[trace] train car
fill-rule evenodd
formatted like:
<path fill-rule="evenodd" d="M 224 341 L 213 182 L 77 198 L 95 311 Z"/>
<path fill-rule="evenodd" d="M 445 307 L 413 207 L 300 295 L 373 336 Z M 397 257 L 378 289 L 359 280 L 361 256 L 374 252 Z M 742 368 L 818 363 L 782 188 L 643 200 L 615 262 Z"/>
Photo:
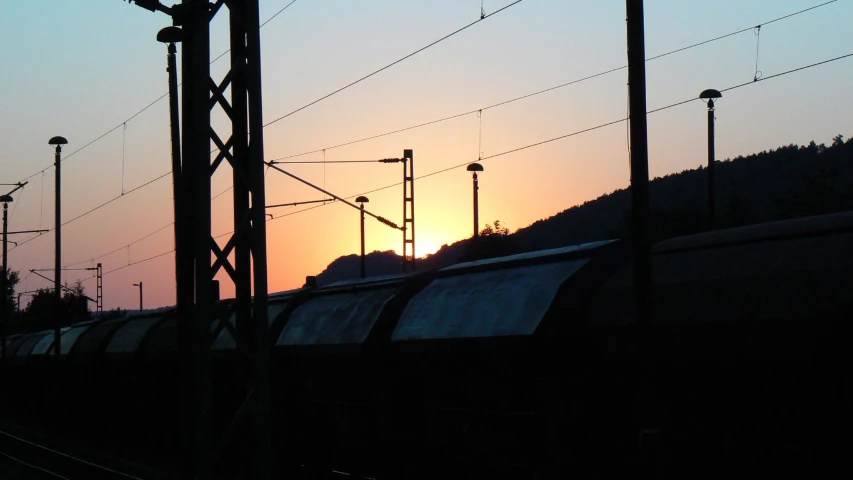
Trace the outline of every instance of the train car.
<path fill-rule="evenodd" d="M 745 476 L 845 477 L 853 474 L 849 455 L 853 425 L 850 342 L 853 301 L 853 211 L 718 231 L 667 240 L 653 246 L 653 333 L 644 353 L 643 390 L 655 398 L 654 413 L 669 466 L 680 477 L 702 474 L 721 476 L 736 471 Z M 585 325 L 605 331 L 608 339 L 636 322 L 631 299 L 632 292 L 631 265 L 626 265 L 604 284 L 593 301 Z M 608 349 L 612 356 L 630 356 L 637 346 L 612 342 Z"/>
<path fill-rule="evenodd" d="M 833 477 L 853 473 L 846 454 L 851 446 L 850 320 L 853 316 L 853 212 L 703 233 L 659 242 L 652 249 L 652 323 L 640 324 L 634 312 L 633 266 L 627 241 L 607 241 L 466 263 L 415 275 L 380 277 L 270 295 L 272 426 L 277 470 L 302 478 L 325 478 L 342 474 L 365 478 L 562 478 L 569 475 L 593 478 L 623 476 L 649 466 L 650 458 L 638 456 L 638 444 L 657 445 L 653 468 L 675 477 L 729 474 L 825 473 Z M 167 469 L 178 463 L 180 377 L 176 313 L 167 310 L 73 327 L 63 333 L 62 362 L 45 362 L 51 347 L 49 331 L 12 338 L 3 367 L 3 412 L 33 425 L 63 427 L 61 434 L 84 439 L 116 454 Z M 215 433 L 221 433 L 241 400 L 243 389 L 237 346 L 226 327 L 215 322 L 211 330 Z M 240 465 L 240 450 L 223 464 Z"/>

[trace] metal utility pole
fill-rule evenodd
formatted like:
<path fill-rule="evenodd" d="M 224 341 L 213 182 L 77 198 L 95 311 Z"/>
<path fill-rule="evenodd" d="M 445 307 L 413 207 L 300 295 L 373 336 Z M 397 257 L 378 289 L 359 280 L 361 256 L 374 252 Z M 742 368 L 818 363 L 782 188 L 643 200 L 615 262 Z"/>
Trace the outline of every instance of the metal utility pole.
<path fill-rule="evenodd" d="M 0 358 L 6 359 L 6 338 L 7 304 L 8 297 L 7 293 L 7 280 L 9 275 L 8 270 L 7 256 L 8 250 L 8 230 L 7 226 L 8 220 L 8 202 L 14 199 L 9 195 L 3 195 L 0 200 L 3 204 L 3 228 L 2 251 L 3 256 L 2 265 L 2 278 L 0 278 L 0 292 L 2 292 L 2 311 L 0 311 L 0 340 Z"/>
<path fill-rule="evenodd" d="M 5 358 L 6 354 L 6 328 L 7 316 L 10 309 L 8 303 L 8 286 L 7 282 L 9 277 L 8 264 L 8 237 L 10 234 L 31 233 L 41 233 L 47 230 L 34 230 L 14 232 L 8 232 L 8 203 L 14 200 L 11 194 L 24 187 L 28 182 L 13 184 L 17 186 L 5 195 L 0 196 L 0 200 L 3 204 L 2 247 L 2 277 L 0 277 L 0 292 L 2 292 L 2 305 L 0 313 L 0 358 Z M 20 302 L 20 293 L 18 296 L 18 305 Z"/>
<path fill-rule="evenodd" d="M 378 221 L 394 229 L 403 231 L 404 227 L 399 226 L 393 222 L 381 216 L 375 214 L 360 207 L 349 201 L 303 179 L 291 173 L 276 166 L 276 162 L 271 161 L 266 163 L 271 168 L 292 178 L 331 197 L 334 200 L 339 201 L 348 206 L 357 210 L 363 210 L 365 214 L 372 217 Z"/>
<path fill-rule="evenodd" d="M 101 263 L 97 263 L 96 270 L 96 307 L 99 318 L 103 317 L 103 268 Z"/>
<path fill-rule="evenodd" d="M 54 285 L 56 317 L 55 315 L 54 340 L 54 352 L 56 359 L 60 359 L 61 343 L 61 329 L 64 318 L 62 304 L 62 298 L 60 281 L 61 269 L 61 161 L 61 150 L 62 146 L 68 143 L 64 137 L 56 136 L 49 139 L 49 144 L 55 147 L 55 260 Z"/>
<path fill-rule="evenodd" d="M 477 172 L 482 172 L 484 169 L 481 164 L 477 163 L 468 164 L 467 171 L 472 172 L 473 182 L 473 238 L 478 238 L 479 234 L 479 213 L 478 192 L 479 188 L 478 183 L 478 177 Z"/>
<path fill-rule="evenodd" d="M 54 279 L 41 274 L 39 271 L 48 271 L 51 269 L 30 269 L 29 271 L 34 274 L 50 282 L 54 282 Z M 80 293 L 75 290 L 64 285 L 60 285 L 60 288 L 64 291 L 71 294 L 76 295 Z M 80 295 L 80 298 L 83 298 L 88 301 L 97 304 L 97 300 L 90 297 L 84 295 Z M 94 270 L 89 268 L 83 269 L 63 269 L 66 270 Z M 31 292 L 22 292 L 25 293 L 37 293 L 37 291 L 33 291 Z"/>
<path fill-rule="evenodd" d="M 167 65 L 169 92 L 169 104 L 172 172 L 173 178 L 173 205 L 174 211 L 175 267 L 176 272 L 187 272 L 192 271 L 192 264 L 184 265 L 187 247 L 185 239 L 186 235 L 182 230 L 186 225 L 186 220 L 177 220 L 186 216 L 185 210 L 186 206 L 182 198 L 182 171 L 179 100 L 176 56 L 177 52 L 176 43 L 183 41 L 183 32 L 179 27 L 171 26 L 160 30 L 157 35 L 157 41 L 167 44 Z M 187 307 L 191 305 L 192 299 L 181 297 L 181 288 L 176 281 L 176 301 L 179 318 L 184 318 Z"/>
<path fill-rule="evenodd" d="M 95 271 L 96 285 L 96 298 L 84 297 L 88 300 L 96 304 L 96 311 L 100 317 L 103 312 L 103 271 L 102 264 L 98 263 L 96 267 L 84 268 L 64 268 L 60 271 Z M 41 271 L 48 271 L 52 269 L 31 269 L 30 272 L 34 273 L 49 281 L 53 282 L 54 280 L 37 273 Z M 33 230 L 35 231 L 11 232 L 9 234 L 18 233 L 40 233 L 49 231 L 47 230 Z M 76 293 L 74 290 L 70 289 L 66 286 L 61 287 L 65 292 Z"/>
<path fill-rule="evenodd" d="M 405 149 L 403 153 L 403 172 L 404 176 L 403 207 L 403 274 L 409 271 L 407 267 L 411 265 L 411 271 L 415 271 L 415 220 L 414 163 L 413 150 L 409 149 Z M 410 252 L 408 246 L 411 245 Z"/>
<path fill-rule="evenodd" d="M 360 221 L 361 243 L 360 268 L 360 276 L 362 279 L 366 278 L 365 251 L 365 216 L 364 203 L 370 202 L 366 196 L 360 196 L 356 198 L 356 202 L 360 204 Z"/>
<path fill-rule="evenodd" d="M 630 164 L 632 208 L 632 238 L 635 268 L 634 276 L 637 319 L 641 325 L 648 326 L 651 320 L 650 297 L 651 279 L 650 252 L 648 230 L 650 203 L 649 198 L 649 168 L 646 111 L 646 94 L 643 0 L 626 0 L 627 16 L 629 103 L 630 139 Z"/>
<path fill-rule="evenodd" d="M 135 286 L 139 287 L 139 309 L 141 313 L 143 310 L 143 283 L 141 280 L 138 284 L 134 283 L 133 286 Z"/>
<path fill-rule="evenodd" d="M 632 199 L 632 227 L 631 238 L 633 246 L 635 311 L 637 323 L 637 347 L 639 354 L 639 374 L 637 378 L 637 398 L 635 410 L 640 429 L 638 440 L 641 462 L 641 478 L 656 478 L 656 443 L 659 437 L 656 394 L 656 351 L 651 342 L 652 314 L 652 294 L 651 257 L 648 229 L 650 204 L 649 197 L 649 170 L 647 124 L 644 30 L 644 9 L 642 0 L 626 0 L 629 98 L 631 195 Z"/>
<path fill-rule="evenodd" d="M 180 230 L 188 233 L 187 241 L 194 263 L 195 275 L 178 275 L 188 285 L 195 281 L 195 302 L 189 317 L 192 342 L 182 348 L 186 363 L 193 365 L 190 380 L 195 388 L 190 414 L 193 418 L 194 473 L 199 480 L 212 478 L 217 458 L 227 450 L 239 446 L 234 440 L 240 424 L 248 426 L 240 442 L 250 442 L 245 450 L 254 456 L 246 460 L 244 476 L 248 478 L 271 479 L 269 363 L 270 351 L 267 317 L 267 280 L 260 46 L 258 0 L 233 0 L 225 4 L 229 11 L 231 68 L 220 83 L 210 77 L 209 24 L 221 9 L 222 1 L 212 5 L 205 1 L 183 0 L 180 22 L 184 32 L 183 55 L 183 95 L 182 178 L 188 215 L 192 220 L 192 227 Z M 247 376 L 245 398 L 220 439 L 213 440 L 210 412 L 212 405 L 210 362 L 210 347 L 219 332 L 211 333 L 211 322 L 219 318 L 220 328 L 227 328 L 237 341 Z M 222 163 L 233 166 L 234 232 L 223 248 L 211 236 L 211 175 Z M 226 271 L 234 284 L 236 299 L 228 311 L 220 310 L 214 303 L 214 277 L 221 269 Z M 230 132 L 217 132 L 210 123 L 211 107 L 220 107 L 231 121 Z M 210 160 L 211 140 L 218 149 L 214 159 Z M 228 318 L 236 314 L 236 330 L 232 328 Z M 233 251 L 235 260 L 234 266 L 227 258 Z M 223 94 L 230 88 L 230 102 Z"/>
<path fill-rule="evenodd" d="M 232 0 L 226 1 L 188 0 L 168 8 L 156 0 L 131 0 L 144 9 L 170 14 L 174 25 L 182 28 L 182 120 L 180 190 L 177 223 L 179 257 L 176 278 L 179 302 L 187 305 L 186 314 L 181 316 L 179 337 L 184 379 L 182 397 L 182 439 L 185 477 L 201 480 L 213 479 L 217 461 L 228 449 L 239 448 L 252 457 L 245 460 L 240 477 L 264 480 L 272 477 L 271 468 L 269 367 L 270 349 L 267 316 L 267 277 L 261 65 L 258 0 Z M 235 338 L 245 374 L 245 398 L 219 439 L 213 439 L 211 419 L 212 398 L 210 346 L 224 327 Z M 232 167 L 234 232 L 222 246 L 211 236 L 211 177 L 222 164 Z M 231 68 L 219 82 L 210 77 L 210 22 L 225 9 L 229 17 Z M 215 301 L 214 277 L 223 270 L 234 283 L 235 301 L 226 309 Z M 229 128 L 214 128 L 211 122 L 211 108 L 220 108 L 230 121 Z M 232 314 L 236 316 L 236 329 L 228 322 Z M 219 327 L 212 332 L 211 324 L 217 320 Z M 212 145 L 217 149 L 211 160 Z M 233 252 L 234 264 L 228 259 Z"/>
<path fill-rule="evenodd" d="M 324 161 L 270 161 L 267 165 L 290 164 L 309 164 L 320 163 L 324 164 L 363 163 L 403 163 L 403 225 L 401 229 L 403 236 L 402 260 L 403 273 L 415 270 L 415 224 L 414 167 L 413 150 L 405 149 L 402 158 L 387 158 L 376 160 L 341 160 L 328 162 Z M 326 202 L 331 200 L 324 199 L 301 202 L 273 205 L 268 205 L 267 208 L 286 206 L 294 206 L 302 204 Z"/>
<path fill-rule="evenodd" d="M 708 179 L 708 225 L 709 229 L 714 227 L 715 213 L 715 138 L 714 128 L 715 118 L 715 104 L 714 100 L 723 97 L 720 91 L 712 89 L 708 89 L 701 92 L 699 99 L 707 100 L 708 113 L 707 111 L 708 135 L 708 165 L 707 169 Z"/>

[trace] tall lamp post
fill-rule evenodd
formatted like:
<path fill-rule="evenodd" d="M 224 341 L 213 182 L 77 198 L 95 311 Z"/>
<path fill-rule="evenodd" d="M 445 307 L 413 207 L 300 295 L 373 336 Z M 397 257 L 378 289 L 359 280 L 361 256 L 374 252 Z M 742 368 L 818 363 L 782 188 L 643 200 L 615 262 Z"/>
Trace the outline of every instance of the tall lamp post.
<path fill-rule="evenodd" d="M 2 266 L 2 277 L 0 277 L 0 292 L 2 292 L 2 310 L 0 313 L 0 337 L 2 337 L 0 348 L 0 358 L 6 359 L 6 327 L 7 305 L 7 289 L 8 267 L 7 258 L 8 230 L 7 226 L 8 218 L 8 203 L 14 200 L 10 195 L 2 195 L 0 200 L 3 204 L 3 228 L 2 251 L 3 255 Z"/>
<path fill-rule="evenodd" d="M 60 283 L 61 271 L 61 169 L 60 171 L 62 145 L 66 145 L 68 142 L 63 136 L 54 136 L 49 140 L 49 144 L 55 147 L 55 255 L 55 262 L 54 285 L 56 315 L 54 333 L 54 353 L 57 359 L 60 359 L 61 345 L 61 328 L 63 321 L 63 317 L 61 305 L 61 287 Z"/>
<path fill-rule="evenodd" d="M 723 97 L 720 91 L 713 89 L 708 89 L 701 92 L 699 99 L 707 100 L 708 136 L 708 165 L 707 169 L 708 177 L 708 223 L 710 228 L 713 228 L 715 213 L 715 180 L 714 176 L 715 162 L 714 127 L 714 121 L 715 105 L 714 100 Z"/>
<path fill-rule="evenodd" d="M 480 163 L 472 163 L 467 166 L 467 171 L 472 172 L 473 180 L 473 237 L 477 239 L 479 232 L 478 193 L 479 188 L 478 185 L 478 177 L 477 172 L 481 172 L 485 170 Z"/>
<path fill-rule="evenodd" d="M 143 309 L 143 283 L 141 280 L 138 284 L 134 282 L 133 286 L 135 286 L 139 287 L 139 307 L 140 313 Z"/>
<path fill-rule="evenodd" d="M 182 161 L 180 127 L 180 119 L 176 56 L 176 44 L 183 40 L 183 31 L 180 27 L 170 26 L 162 29 L 157 33 L 157 41 L 167 44 L 167 66 L 169 90 L 170 130 L 172 158 L 173 188 L 173 199 L 175 251 L 175 260 L 176 270 L 182 277 L 186 276 L 183 272 L 191 272 L 193 267 L 191 263 L 186 265 L 186 234 L 183 230 L 188 221 L 186 221 L 186 203 L 184 199 L 182 183 Z M 192 298 L 182 298 L 181 294 L 183 289 L 179 288 L 176 281 L 176 301 L 179 317 L 184 318 L 187 307 L 192 304 Z"/>
<path fill-rule="evenodd" d="M 2 262 L 2 276 L 0 276 L 0 292 L 2 292 L 2 301 L 0 309 L 0 358 L 5 358 L 6 354 L 6 328 L 7 316 L 11 309 L 7 302 L 9 298 L 7 294 L 9 274 L 8 268 L 8 243 L 13 243 L 17 246 L 17 242 L 12 242 L 8 240 L 9 235 L 13 234 L 32 233 L 42 233 L 48 230 L 30 230 L 11 232 L 8 231 L 8 203 L 14 200 L 11 194 L 25 186 L 26 183 L 18 183 L 16 188 L 4 195 L 0 196 L 0 202 L 3 203 L 2 250 L 3 259 Z M 19 292 L 18 297 L 18 311 L 20 311 L 20 298 L 21 294 Z"/>
<path fill-rule="evenodd" d="M 360 271 L 360 274 L 362 279 L 366 278 L 365 251 L 365 220 L 364 203 L 368 203 L 369 199 L 365 196 L 358 196 L 355 201 L 360 204 L 360 219 L 361 241 Z"/>

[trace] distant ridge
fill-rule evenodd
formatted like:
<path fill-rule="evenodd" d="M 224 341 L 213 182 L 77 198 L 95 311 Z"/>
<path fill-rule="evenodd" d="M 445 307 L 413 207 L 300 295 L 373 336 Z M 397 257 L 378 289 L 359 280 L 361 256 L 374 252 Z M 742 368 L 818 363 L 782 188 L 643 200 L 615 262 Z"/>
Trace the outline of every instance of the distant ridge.
<path fill-rule="evenodd" d="M 853 209 L 853 142 L 837 135 L 830 146 L 813 142 L 806 146 L 790 145 L 767 151 L 717 162 L 717 217 L 714 227 L 718 229 Z M 612 238 L 626 238 L 629 234 L 630 191 L 625 187 L 538 221 L 507 236 L 495 235 L 485 238 L 476 249 L 468 239 L 444 246 L 436 253 L 418 261 L 418 270 L 449 266 L 460 261 L 577 244 Z M 705 231 L 708 227 L 706 216 L 707 178 L 703 161 L 699 167 L 653 179 L 650 186 L 652 216 L 651 233 L 653 241 Z M 359 277 L 359 255 L 348 255 L 334 260 L 318 277 L 318 285 Z M 392 251 L 367 254 L 366 263 L 369 276 L 401 273 L 401 257 Z"/>

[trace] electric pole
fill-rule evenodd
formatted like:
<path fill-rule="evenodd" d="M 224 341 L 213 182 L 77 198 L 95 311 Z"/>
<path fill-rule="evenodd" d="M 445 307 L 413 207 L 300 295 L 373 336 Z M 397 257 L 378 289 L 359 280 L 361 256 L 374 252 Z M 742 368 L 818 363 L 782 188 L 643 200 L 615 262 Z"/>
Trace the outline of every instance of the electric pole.
<path fill-rule="evenodd" d="M 68 143 L 64 137 L 56 136 L 49 139 L 49 144 L 55 147 L 55 245 L 55 271 L 54 288 L 55 300 L 54 304 L 56 317 L 54 331 L 54 352 L 56 360 L 60 360 L 61 340 L 61 329 L 64 318 L 62 304 L 62 297 L 60 280 L 61 268 L 61 159 L 61 154 L 62 146 Z"/>
<path fill-rule="evenodd" d="M 651 256 L 648 231 L 650 203 L 649 198 L 649 170 L 647 124 L 644 31 L 644 9 L 642 0 L 626 0 L 626 9 L 628 57 L 629 107 L 630 135 L 630 174 L 632 206 L 632 244 L 633 249 L 635 310 L 640 371 L 637 380 L 635 412 L 640 427 L 638 445 L 641 462 L 640 478 L 656 478 L 657 444 L 660 437 L 658 426 L 658 403 L 656 399 L 656 352 L 652 345 L 652 293 Z"/>
<path fill-rule="evenodd" d="M 233 0 L 211 3 L 206 0 L 185 0 L 169 8 L 156 0 L 131 0 L 144 9 L 167 13 L 182 31 L 181 54 L 182 83 L 181 114 L 181 163 L 176 228 L 178 234 L 176 279 L 179 308 L 187 306 L 179 325 L 179 345 L 183 377 L 181 428 L 185 477 L 201 480 L 213 479 L 218 459 L 230 449 L 238 448 L 250 455 L 242 465 L 241 478 L 268 479 L 272 478 L 271 463 L 269 363 L 270 345 L 267 318 L 267 276 L 261 69 L 258 0 Z M 235 338 L 243 367 L 245 391 L 244 403 L 234 414 L 221 436 L 214 440 L 211 416 L 212 398 L 210 346 L 224 328 Z M 222 245 L 211 234 L 211 176 L 223 165 L 232 168 L 234 233 Z M 210 22 L 227 10 L 230 34 L 230 70 L 218 81 L 210 77 Z M 216 301 L 214 278 L 222 270 L 234 284 L 235 300 L 227 309 Z M 219 108 L 230 121 L 225 127 L 211 125 L 212 108 Z M 228 320 L 236 315 L 236 329 Z M 211 332 L 215 320 L 219 326 Z"/>

